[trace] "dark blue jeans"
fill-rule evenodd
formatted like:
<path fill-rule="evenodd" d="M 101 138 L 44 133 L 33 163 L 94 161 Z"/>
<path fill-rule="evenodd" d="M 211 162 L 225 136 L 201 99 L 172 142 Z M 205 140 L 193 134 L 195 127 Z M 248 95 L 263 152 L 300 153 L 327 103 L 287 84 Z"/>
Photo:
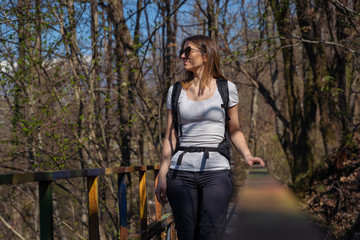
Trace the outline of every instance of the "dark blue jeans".
<path fill-rule="evenodd" d="M 179 240 L 222 240 L 224 237 L 226 219 L 229 204 L 233 191 L 233 184 L 230 170 L 209 171 L 199 172 L 178 171 L 170 169 L 167 176 L 167 196 L 172 209 L 173 214 Z"/>

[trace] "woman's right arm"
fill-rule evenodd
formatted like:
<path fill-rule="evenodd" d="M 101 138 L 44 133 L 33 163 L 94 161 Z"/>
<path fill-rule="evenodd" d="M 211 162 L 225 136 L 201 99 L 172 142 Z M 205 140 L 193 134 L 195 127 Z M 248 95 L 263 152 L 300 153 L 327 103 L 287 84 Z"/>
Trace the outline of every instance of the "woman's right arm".
<path fill-rule="evenodd" d="M 172 155 L 175 150 L 177 138 L 176 136 L 176 132 L 173 126 L 172 110 L 167 110 L 167 123 L 166 132 L 163 144 L 161 160 L 160 164 L 160 168 L 158 176 L 158 182 L 157 187 L 155 193 L 158 201 L 164 206 L 167 202 L 166 191 L 166 176 L 169 168 L 170 162 Z"/>

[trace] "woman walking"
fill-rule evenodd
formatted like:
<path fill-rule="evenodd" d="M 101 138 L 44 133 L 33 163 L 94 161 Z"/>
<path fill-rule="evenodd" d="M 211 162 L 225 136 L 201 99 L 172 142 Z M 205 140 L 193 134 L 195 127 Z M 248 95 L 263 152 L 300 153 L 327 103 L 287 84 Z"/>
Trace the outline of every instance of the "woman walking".
<path fill-rule="evenodd" d="M 169 201 L 173 214 L 179 240 L 220 240 L 224 237 L 226 217 L 230 199 L 233 191 L 233 185 L 230 171 L 229 156 L 222 146 L 226 139 L 226 127 L 232 143 L 238 151 L 242 153 L 246 162 L 250 166 L 255 163 L 265 165 L 261 158 L 253 157 L 249 150 L 244 136 L 240 129 L 238 119 L 238 96 L 236 86 L 232 83 L 226 80 L 228 95 L 228 106 L 224 106 L 224 98 L 218 81 L 225 78 L 219 69 L 220 61 L 218 48 L 213 40 L 205 36 L 196 35 L 184 39 L 181 45 L 180 57 L 183 61 L 185 73 L 185 80 L 181 81 L 181 90 L 177 97 L 177 101 L 173 101 L 175 85 L 169 88 L 167 100 L 167 125 L 162 154 L 156 196 L 159 202 L 164 205 Z M 171 109 L 176 105 L 178 109 Z"/>

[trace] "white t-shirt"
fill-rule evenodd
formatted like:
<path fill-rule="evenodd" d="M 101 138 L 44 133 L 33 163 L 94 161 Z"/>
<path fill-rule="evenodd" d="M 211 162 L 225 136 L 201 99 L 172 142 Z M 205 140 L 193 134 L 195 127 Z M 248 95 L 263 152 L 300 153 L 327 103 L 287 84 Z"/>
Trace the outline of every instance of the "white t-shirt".
<path fill-rule="evenodd" d="M 223 103 L 221 96 L 218 90 L 208 99 L 201 101 L 193 101 L 188 98 L 184 89 L 182 89 L 179 98 L 178 103 L 181 119 L 183 133 L 179 140 L 180 146 L 191 146 L 212 147 L 216 147 L 223 141 L 225 133 L 225 114 L 224 110 L 221 106 Z M 194 153 L 188 152 L 184 154 L 181 165 L 177 165 L 177 157 L 184 151 L 178 151 L 172 156 L 170 164 L 170 169 L 176 169 L 186 171 L 202 171 L 230 169 L 230 166 L 227 158 L 217 152 L 209 152 L 209 158 L 205 162 L 204 152 L 196 152 Z M 228 81 L 229 97 L 229 108 L 236 105 L 239 101 L 236 86 L 232 82 Z M 171 109 L 171 101 L 173 86 L 171 86 L 168 91 L 167 100 L 167 109 Z"/>

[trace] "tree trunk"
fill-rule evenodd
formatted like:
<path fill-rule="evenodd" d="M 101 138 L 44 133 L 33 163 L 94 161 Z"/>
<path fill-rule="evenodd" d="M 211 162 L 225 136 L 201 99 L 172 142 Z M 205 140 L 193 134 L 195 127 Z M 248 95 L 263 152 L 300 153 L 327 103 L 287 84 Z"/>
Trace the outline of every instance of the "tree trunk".
<path fill-rule="evenodd" d="M 108 156 L 110 148 L 110 143 L 113 138 L 114 138 L 114 134 L 111 130 L 112 121 L 111 120 L 111 90 L 113 87 L 114 83 L 114 79 L 112 73 L 113 53 L 112 49 L 113 47 L 113 41 L 112 37 L 108 37 L 105 42 L 104 50 L 105 50 L 105 59 L 106 71 L 105 69 L 106 77 L 106 88 L 107 86 L 104 106 L 105 110 L 104 119 L 105 124 L 104 128 L 105 134 L 105 138 L 104 138 L 106 143 L 105 148 L 106 148 L 105 155 L 106 165 L 110 164 L 109 161 L 110 160 Z M 104 25 L 106 21 L 107 23 L 108 33 L 112 33 L 112 27 L 111 22 L 109 19 L 105 19 L 105 16 L 103 19 Z"/>
<path fill-rule="evenodd" d="M 90 82 L 90 87 L 89 91 L 90 95 L 90 112 L 89 127 L 92 134 L 90 134 L 90 139 L 92 139 L 94 155 L 98 155 L 98 161 L 100 166 L 103 165 L 103 152 L 100 146 L 103 145 L 103 141 L 99 141 L 99 139 L 102 139 L 101 124 L 102 119 L 100 118 L 101 104 L 102 106 L 100 95 L 98 90 L 99 86 L 99 65 L 100 63 L 98 47 L 98 37 L 99 33 L 98 18 L 98 0 L 91 0 L 91 29 L 92 51 L 91 71 Z"/>
<path fill-rule="evenodd" d="M 77 113 L 77 136 L 79 143 L 78 152 L 80 163 L 81 169 L 84 169 L 91 165 L 90 161 L 85 159 L 83 145 L 84 147 L 84 143 L 82 140 L 85 135 L 84 124 L 84 101 L 81 95 L 81 90 L 79 74 L 79 70 L 80 62 L 78 58 L 80 51 L 77 43 L 76 24 L 74 4 L 74 0 L 67 0 L 68 17 L 70 25 L 70 35 L 68 39 L 63 31 L 64 38 L 67 40 L 65 42 L 68 46 L 68 54 L 70 55 L 71 63 L 75 81 L 74 82 L 74 90 L 76 103 Z M 80 213 L 81 217 L 81 222 L 80 226 L 81 235 L 87 236 L 87 231 L 88 217 L 86 204 L 87 200 L 87 195 L 85 190 L 81 193 Z M 87 183 L 86 178 L 82 178 L 82 187 L 84 190 L 87 188 Z"/>
<path fill-rule="evenodd" d="M 219 8 L 220 1 L 218 0 L 207 0 L 207 12 L 206 10 L 207 15 L 208 31 L 209 37 L 215 41 L 216 43 L 218 40 L 218 36 L 219 28 L 218 19 L 220 11 L 220 6 Z"/>
<path fill-rule="evenodd" d="M 310 127 L 315 119 L 315 113 L 314 109 L 315 105 L 311 98 L 304 96 L 304 116 L 301 110 L 301 101 L 295 79 L 294 58 L 293 41 L 292 43 L 291 36 L 292 32 L 290 20 L 290 8 L 289 1 L 280 1 L 272 0 L 270 2 L 277 26 L 280 37 L 281 46 L 283 46 L 282 51 L 284 66 L 284 73 L 285 85 L 288 107 L 288 112 L 290 119 L 290 123 L 291 139 L 289 139 L 286 132 L 284 132 L 285 136 L 280 136 L 281 142 L 285 152 L 290 151 L 292 156 L 288 158 L 293 182 L 298 181 L 309 169 L 313 161 L 312 147 L 308 133 Z"/>
<path fill-rule="evenodd" d="M 25 1 L 19 1 L 17 7 L 20 21 L 18 25 L 18 43 L 19 41 L 18 49 L 19 53 L 18 64 L 18 70 L 20 77 L 20 81 L 15 84 L 19 89 L 16 93 L 15 102 L 16 109 L 14 113 L 19 114 L 14 116 L 15 129 L 20 126 L 21 128 L 14 131 L 21 133 L 22 134 L 17 134 L 24 137 L 24 139 L 16 139 L 18 140 L 26 142 L 26 146 L 28 155 L 28 170 L 33 171 L 38 170 L 38 164 L 36 150 L 36 137 L 39 129 L 36 127 L 35 108 L 35 83 L 35 67 L 37 66 L 36 57 L 39 57 L 37 50 L 40 51 L 41 39 L 38 29 L 35 33 L 35 38 L 34 47 L 32 50 L 33 43 L 31 40 L 33 36 L 31 30 L 31 26 L 29 18 L 33 2 L 30 0 Z M 36 19 L 35 23 L 35 27 L 40 28 L 39 22 L 40 18 L 40 2 L 36 1 L 35 4 Z M 38 208 L 34 206 L 35 212 L 33 220 L 34 231 L 39 231 L 38 216 Z M 36 187 L 31 187 L 30 195 L 33 195 L 33 199 L 37 199 L 37 194 Z M 25 108 L 25 112 L 21 112 L 21 108 Z"/>
<path fill-rule="evenodd" d="M 249 147 L 253 155 L 256 156 L 257 154 L 257 133 L 256 129 L 257 123 L 257 115 L 259 110 L 258 101 L 258 91 L 255 87 L 252 89 L 252 93 L 251 112 L 251 121 L 250 126 L 249 143 Z"/>

